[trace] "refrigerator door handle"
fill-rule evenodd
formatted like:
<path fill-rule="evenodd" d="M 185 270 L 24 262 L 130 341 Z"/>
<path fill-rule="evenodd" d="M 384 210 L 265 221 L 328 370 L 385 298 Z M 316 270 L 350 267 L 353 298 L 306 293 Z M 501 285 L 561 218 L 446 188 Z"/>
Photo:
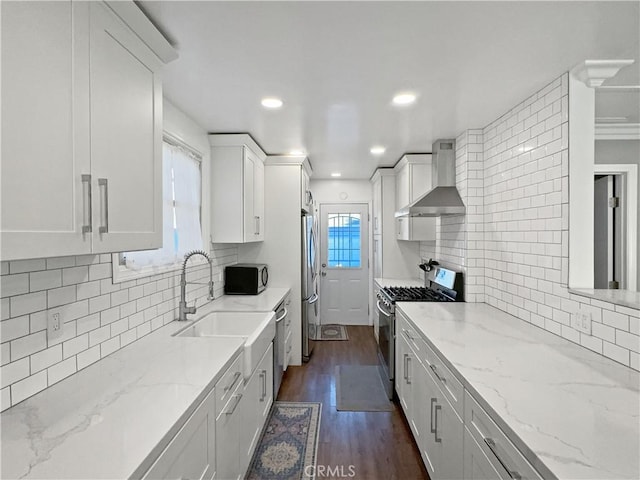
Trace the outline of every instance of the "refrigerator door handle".
<path fill-rule="evenodd" d="M 318 300 L 319 299 L 319 295 L 316 293 L 315 292 L 312 296 L 305 300 L 306 301 L 311 305 L 315 304 Z"/>

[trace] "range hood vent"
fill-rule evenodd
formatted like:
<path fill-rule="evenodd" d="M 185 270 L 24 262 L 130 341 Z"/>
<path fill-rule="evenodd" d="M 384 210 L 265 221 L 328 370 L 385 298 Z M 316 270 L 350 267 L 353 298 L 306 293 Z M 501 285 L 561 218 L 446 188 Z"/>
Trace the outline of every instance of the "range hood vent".
<path fill-rule="evenodd" d="M 464 205 L 455 185 L 455 140 L 438 140 L 433 143 L 432 154 L 432 180 L 434 188 L 412 203 L 395 212 L 395 217 L 419 217 L 423 216 L 430 217 L 464 215 L 466 210 Z"/>

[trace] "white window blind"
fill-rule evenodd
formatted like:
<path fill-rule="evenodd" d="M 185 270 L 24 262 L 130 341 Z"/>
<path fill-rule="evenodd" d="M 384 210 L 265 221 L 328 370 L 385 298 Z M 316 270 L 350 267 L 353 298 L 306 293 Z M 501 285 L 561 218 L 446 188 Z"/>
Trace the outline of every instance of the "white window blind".
<path fill-rule="evenodd" d="M 201 181 L 200 158 L 188 149 L 176 144 L 169 143 L 166 138 L 163 144 L 163 247 L 159 249 L 124 253 L 125 266 L 130 269 L 137 270 L 150 267 L 170 265 L 181 261 L 185 253 L 191 250 L 203 248 L 201 224 Z"/>

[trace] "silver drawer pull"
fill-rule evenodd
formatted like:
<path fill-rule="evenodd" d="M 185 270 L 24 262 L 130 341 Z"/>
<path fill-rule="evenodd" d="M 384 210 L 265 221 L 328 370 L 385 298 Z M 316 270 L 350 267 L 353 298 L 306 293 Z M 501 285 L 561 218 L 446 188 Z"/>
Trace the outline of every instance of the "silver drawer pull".
<path fill-rule="evenodd" d="M 411 356 L 408 356 L 407 359 L 407 378 L 406 380 L 408 385 L 409 385 L 413 382 L 411 382 L 410 369 L 410 363 L 412 359 Z"/>
<path fill-rule="evenodd" d="M 435 442 L 440 443 L 442 442 L 442 438 L 438 438 L 438 412 L 442 409 L 441 405 L 436 404 L 435 406 L 434 413 L 435 411 L 434 418 L 434 434 Z"/>
<path fill-rule="evenodd" d="M 92 207 L 91 184 L 91 175 L 83 174 L 81 177 L 83 189 L 83 218 L 82 233 L 92 233 Z"/>
<path fill-rule="evenodd" d="M 430 367 L 433 372 L 439 380 L 445 383 L 446 383 L 446 379 L 439 374 L 437 370 L 437 368 L 435 364 L 430 364 Z"/>
<path fill-rule="evenodd" d="M 232 390 L 238 379 L 241 375 L 241 373 L 239 372 L 235 372 L 232 382 L 227 386 L 223 389 L 223 392 L 228 392 L 226 391 Z"/>
<path fill-rule="evenodd" d="M 431 399 L 430 412 L 430 432 L 435 434 L 436 430 L 434 427 L 433 420 L 433 409 L 434 405 L 437 401 L 437 398 L 432 397 Z"/>
<path fill-rule="evenodd" d="M 225 412 L 227 416 L 228 415 L 232 415 L 237 407 L 243 395 L 242 394 L 238 394 L 233 396 L 237 399 L 236 400 L 233 406 L 230 411 Z"/>
<path fill-rule="evenodd" d="M 504 458 L 509 458 L 496 443 L 493 439 L 489 437 L 485 437 L 484 440 L 485 444 L 487 445 L 498 461 L 505 470 L 509 476 L 511 478 L 515 480 L 521 480 L 522 478 L 521 474 L 517 470 L 510 468 Z M 500 454 L 501 451 L 502 457 Z"/>

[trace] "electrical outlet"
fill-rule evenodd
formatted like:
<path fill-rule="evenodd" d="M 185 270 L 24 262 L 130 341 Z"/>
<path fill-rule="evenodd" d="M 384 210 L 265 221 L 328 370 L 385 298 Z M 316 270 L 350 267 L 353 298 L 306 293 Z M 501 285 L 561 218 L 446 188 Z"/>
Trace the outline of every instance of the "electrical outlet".
<path fill-rule="evenodd" d="M 48 310 L 47 317 L 47 324 L 48 340 L 56 339 L 62 336 L 64 323 L 63 321 L 62 310 L 58 309 Z"/>
<path fill-rule="evenodd" d="M 592 316 L 590 311 L 579 309 L 572 317 L 572 327 L 582 332 L 591 335 L 592 320 Z"/>

